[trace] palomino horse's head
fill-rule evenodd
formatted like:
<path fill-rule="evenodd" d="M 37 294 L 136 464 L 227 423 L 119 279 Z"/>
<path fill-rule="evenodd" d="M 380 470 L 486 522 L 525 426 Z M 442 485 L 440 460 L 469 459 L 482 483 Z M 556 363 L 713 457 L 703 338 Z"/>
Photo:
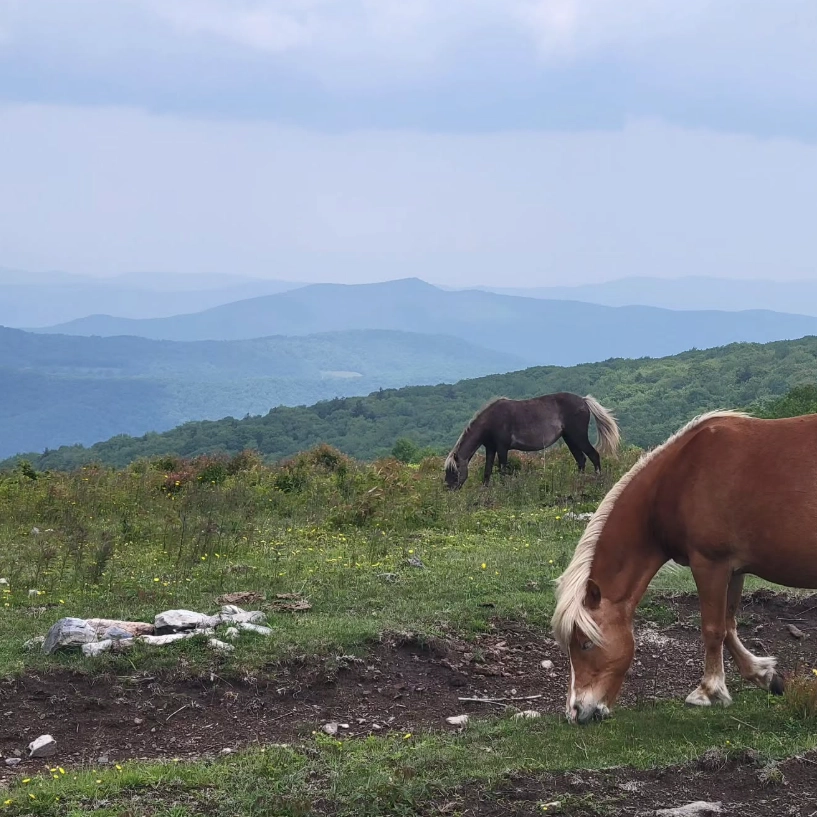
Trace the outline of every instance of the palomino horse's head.
<path fill-rule="evenodd" d="M 566 715 L 571 722 L 582 724 L 607 717 L 617 698 L 634 654 L 634 642 L 631 621 L 623 605 L 615 605 L 603 599 L 599 587 L 593 579 L 588 579 L 581 608 L 569 631 L 561 633 L 560 644 L 570 657 L 570 685 L 567 698 Z"/>
<path fill-rule="evenodd" d="M 445 463 L 445 482 L 447 487 L 451 490 L 455 490 L 460 488 L 466 480 L 468 476 L 468 463 L 462 460 L 455 454 L 450 454 Z"/>

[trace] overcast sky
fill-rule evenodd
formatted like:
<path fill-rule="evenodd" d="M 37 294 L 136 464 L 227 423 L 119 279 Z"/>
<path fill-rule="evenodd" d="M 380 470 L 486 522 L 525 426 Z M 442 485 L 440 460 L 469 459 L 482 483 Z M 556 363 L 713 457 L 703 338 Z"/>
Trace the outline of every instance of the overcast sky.
<path fill-rule="evenodd" d="M 630 275 L 708 274 L 735 277 L 813 278 L 817 243 L 813 212 L 817 188 L 817 4 L 810 0 L 144 0 L 0 0 L 0 267 L 110 274 L 130 271 L 231 272 L 301 280 L 364 281 L 416 275 L 443 284 L 491 283 L 512 286 L 594 281 Z"/>

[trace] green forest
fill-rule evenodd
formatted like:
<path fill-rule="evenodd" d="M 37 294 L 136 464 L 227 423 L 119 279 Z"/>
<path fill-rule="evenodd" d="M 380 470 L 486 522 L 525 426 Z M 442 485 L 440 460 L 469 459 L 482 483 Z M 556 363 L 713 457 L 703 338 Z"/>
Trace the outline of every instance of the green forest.
<path fill-rule="evenodd" d="M 406 460 L 419 452 L 443 452 L 449 449 L 472 414 L 494 396 L 522 398 L 560 391 L 594 395 L 618 416 L 626 443 L 644 447 L 657 444 L 697 413 L 717 408 L 747 408 L 759 414 L 795 414 L 813 410 L 813 389 L 792 389 L 813 384 L 817 376 L 817 337 L 761 344 L 740 343 L 714 349 L 692 351 L 662 359 L 614 360 L 565 368 L 539 367 L 444 385 L 381 390 L 364 397 L 327 400 L 308 407 L 279 407 L 262 416 L 187 423 L 165 433 L 131 437 L 121 435 L 90 447 L 74 446 L 25 456 L 36 469 L 68 469 L 92 462 L 120 466 L 139 458 L 167 454 L 185 456 L 256 449 L 268 460 L 278 460 L 325 442 L 356 458 L 371 459 L 396 453 Z M 7 468 L 17 463 L 17 456 L 2 463 Z"/>

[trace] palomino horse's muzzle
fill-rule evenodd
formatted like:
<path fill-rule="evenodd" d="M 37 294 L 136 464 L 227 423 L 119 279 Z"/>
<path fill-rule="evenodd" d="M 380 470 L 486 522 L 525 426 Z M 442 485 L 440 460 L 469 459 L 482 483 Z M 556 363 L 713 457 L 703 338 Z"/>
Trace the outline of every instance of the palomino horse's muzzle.
<path fill-rule="evenodd" d="M 573 723 L 584 725 L 594 721 L 600 721 L 609 717 L 610 713 L 609 708 L 603 704 L 582 705 L 576 702 L 567 714 L 568 720 Z"/>

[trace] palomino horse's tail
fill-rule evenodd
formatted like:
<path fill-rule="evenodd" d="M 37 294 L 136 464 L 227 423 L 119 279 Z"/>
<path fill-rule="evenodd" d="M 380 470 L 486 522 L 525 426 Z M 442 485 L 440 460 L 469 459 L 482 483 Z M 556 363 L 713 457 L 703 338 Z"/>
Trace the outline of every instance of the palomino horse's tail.
<path fill-rule="evenodd" d="M 589 395 L 583 399 L 596 422 L 599 440 L 597 447 L 601 456 L 611 456 L 615 454 L 620 444 L 620 430 L 613 414 L 599 403 L 596 399 Z"/>

